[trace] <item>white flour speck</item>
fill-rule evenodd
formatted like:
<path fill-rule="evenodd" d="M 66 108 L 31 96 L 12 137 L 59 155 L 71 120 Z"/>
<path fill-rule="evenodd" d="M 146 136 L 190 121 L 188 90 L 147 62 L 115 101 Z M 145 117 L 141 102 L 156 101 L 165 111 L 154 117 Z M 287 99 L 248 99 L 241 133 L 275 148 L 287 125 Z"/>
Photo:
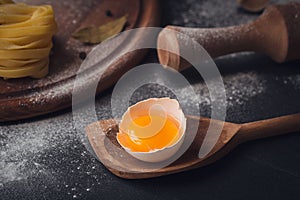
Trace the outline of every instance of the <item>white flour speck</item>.
<path fill-rule="evenodd" d="M 292 85 L 294 88 L 295 89 L 300 89 L 300 74 L 296 74 L 296 75 L 285 76 L 281 77 L 277 77 L 277 80 L 281 78 L 284 84 Z"/>
<path fill-rule="evenodd" d="M 51 175 L 52 172 L 45 168 L 43 163 L 35 161 L 42 157 L 44 153 L 49 151 L 60 146 L 69 143 L 75 135 L 71 132 L 61 133 L 56 131 L 52 129 L 53 124 L 61 122 L 53 122 L 50 118 L 49 120 L 39 121 L 39 123 L 33 124 L 29 124 L 25 123 L 23 124 L 0 127 L 0 138 L 4 138 L 0 142 L 0 169 L 0 183 L 4 183 L 26 179 L 31 176 L 40 174 L 47 175 Z"/>

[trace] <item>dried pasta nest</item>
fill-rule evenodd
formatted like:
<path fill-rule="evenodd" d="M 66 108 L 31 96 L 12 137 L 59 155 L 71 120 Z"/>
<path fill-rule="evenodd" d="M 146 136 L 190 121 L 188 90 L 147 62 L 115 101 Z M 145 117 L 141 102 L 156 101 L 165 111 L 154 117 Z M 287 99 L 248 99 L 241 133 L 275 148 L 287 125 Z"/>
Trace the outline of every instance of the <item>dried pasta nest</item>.
<path fill-rule="evenodd" d="M 16 4 L 1 4 L 0 7 L 0 76 L 6 79 L 11 78 L 20 78 L 24 77 L 41 78 L 48 74 L 49 60 L 49 56 L 52 46 L 52 37 L 57 31 L 57 25 L 55 21 L 53 9 L 50 5 L 34 6 L 27 5 L 22 3 Z"/>

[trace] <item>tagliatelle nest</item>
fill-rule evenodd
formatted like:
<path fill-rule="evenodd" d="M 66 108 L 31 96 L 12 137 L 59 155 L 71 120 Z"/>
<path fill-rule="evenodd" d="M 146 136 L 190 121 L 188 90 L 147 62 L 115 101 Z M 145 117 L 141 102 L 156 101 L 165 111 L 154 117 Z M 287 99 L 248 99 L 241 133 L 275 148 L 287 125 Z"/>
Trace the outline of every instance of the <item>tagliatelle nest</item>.
<path fill-rule="evenodd" d="M 37 6 L 32 6 L 21 3 L 15 4 L 2 4 L 0 3 L 0 77 L 7 78 L 19 78 L 26 77 L 41 78 L 47 75 L 49 64 L 49 56 L 52 46 L 52 38 L 57 30 L 57 25 L 55 21 L 53 8 L 49 5 Z"/>

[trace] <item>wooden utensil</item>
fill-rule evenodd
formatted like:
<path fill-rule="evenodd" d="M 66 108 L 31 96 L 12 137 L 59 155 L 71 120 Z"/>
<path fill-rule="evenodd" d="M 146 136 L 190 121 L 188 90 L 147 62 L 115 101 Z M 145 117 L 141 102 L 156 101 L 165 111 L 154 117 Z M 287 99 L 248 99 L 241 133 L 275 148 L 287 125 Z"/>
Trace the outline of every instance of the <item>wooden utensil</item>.
<path fill-rule="evenodd" d="M 167 26 L 160 34 L 158 38 L 158 55 L 161 64 L 166 65 L 178 70 L 183 70 L 190 66 L 184 59 L 180 58 L 180 48 L 185 45 L 188 39 L 187 37 L 181 37 L 177 34 L 167 30 L 174 30 L 184 34 L 197 41 L 213 58 L 231 53 L 245 51 L 252 51 L 264 53 L 269 56 L 275 61 L 280 63 L 286 61 L 300 59 L 300 3 L 290 3 L 285 5 L 275 5 L 269 6 L 261 16 L 254 21 L 244 25 L 228 27 L 226 28 L 188 28 L 176 26 Z M 176 52 L 175 54 L 159 49 L 164 47 L 168 50 L 172 50 Z"/>
<path fill-rule="evenodd" d="M 258 12 L 263 10 L 270 2 L 269 1 L 271 0 L 237 0 L 238 5 L 242 8 L 250 12 Z"/>
<path fill-rule="evenodd" d="M 203 166 L 214 162 L 223 157 L 235 147 L 240 144 L 247 141 L 294 132 L 300 131 L 300 114 L 292 115 L 254 122 L 242 124 L 237 124 L 225 122 L 222 132 L 215 145 L 208 155 L 203 158 L 198 158 L 199 150 L 206 135 L 206 132 L 211 122 L 211 126 L 218 125 L 220 121 L 211 119 L 188 116 L 187 119 L 186 141 L 190 137 L 189 132 L 195 128 L 199 129 L 191 145 L 188 149 L 177 161 L 166 167 L 153 171 L 147 168 L 147 165 L 143 165 L 143 162 L 137 160 L 130 155 L 120 146 L 116 140 L 116 135 L 118 131 L 118 124 L 113 120 L 103 120 L 89 125 L 86 129 L 87 136 L 92 147 L 97 156 L 104 166 L 105 166 L 114 174 L 120 177 L 130 179 L 138 179 L 156 177 L 185 171 Z M 193 127 L 197 124 L 200 119 L 199 127 Z"/>
<path fill-rule="evenodd" d="M 158 4 L 158 0 L 94 0 L 88 1 L 80 0 L 76 1 L 72 0 L 67 0 L 63 1 L 50 1 L 54 9 L 59 30 L 54 39 L 54 46 L 49 68 L 50 71 L 48 76 L 42 79 L 34 79 L 28 78 L 4 80 L 0 77 L 0 122 L 18 120 L 53 112 L 72 106 L 72 93 L 76 74 L 84 58 L 96 45 L 86 45 L 72 38 L 72 34 L 81 28 L 93 26 L 99 26 L 113 20 L 128 14 L 128 20 L 126 30 L 142 27 L 155 26 L 159 26 L 160 14 Z M 145 36 L 141 32 L 126 38 L 120 47 L 113 43 L 111 47 L 115 49 L 110 56 L 117 57 L 122 56 L 121 59 L 111 65 L 103 75 L 99 84 L 97 91 L 99 93 L 110 87 L 127 71 L 138 64 L 143 58 L 147 51 L 145 50 L 130 52 L 123 56 L 122 53 L 142 42 Z M 87 85 L 89 80 L 97 79 L 100 75 L 103 67 L 108 66 L 97 66 L 85 71 L 86 79 L 82 81 L 82 86 Z M 44 0 L 16 0 L 16 2 L 25 2 L 28 4 L 49 4 L 49 1 Z"/>

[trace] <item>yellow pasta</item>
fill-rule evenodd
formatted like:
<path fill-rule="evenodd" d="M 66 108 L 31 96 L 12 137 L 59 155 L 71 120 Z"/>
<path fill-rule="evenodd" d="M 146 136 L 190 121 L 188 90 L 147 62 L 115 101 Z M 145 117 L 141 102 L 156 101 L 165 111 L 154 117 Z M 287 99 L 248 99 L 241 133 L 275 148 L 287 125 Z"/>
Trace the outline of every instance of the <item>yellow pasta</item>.
<path fill-rule="evenodd" d="M 19 78 L 26 77 L 41 78 L 47 75 L 49 64 L 49 56 L 52 46 L 52 36 L 56 33 L 57 28 L 52 7 L 48 5 L 40 6 L 32 6 L 20 3 L 16 4 L 4 4 L 6 3 L 0 0 L 0 77 L 6 78 Z"/>
<path fill-rule="evenodd" d="M 51 35 L 48 39 L 47 35 L 46 37 L 40 38 L 35 38 L 35 40 L 31 42 L 28 43 L 28 42 L 21 44 L 20 44 L 17 42 L 13 42 L 7 39 L 1 39 L 0 37 L 0 50 L 6 49 L 8 50 L 25 49 L 30 49 L 42 47 L 47 47 L 49 44 L 49 39 L 50 41 L 52 37 Z"/>
<path fill-rule="evenodd" d="M 31 64 L 35 63 L 39 61 L 39 59 L 23 60 L 14 60 L 0 59 L 0 68 L 1 70 L 1 66 L 5 66 L 10 68 L 11 69 L 17 69 L 25 65 Z M 4 67 L 3 69 L 5 69 Z"/>

